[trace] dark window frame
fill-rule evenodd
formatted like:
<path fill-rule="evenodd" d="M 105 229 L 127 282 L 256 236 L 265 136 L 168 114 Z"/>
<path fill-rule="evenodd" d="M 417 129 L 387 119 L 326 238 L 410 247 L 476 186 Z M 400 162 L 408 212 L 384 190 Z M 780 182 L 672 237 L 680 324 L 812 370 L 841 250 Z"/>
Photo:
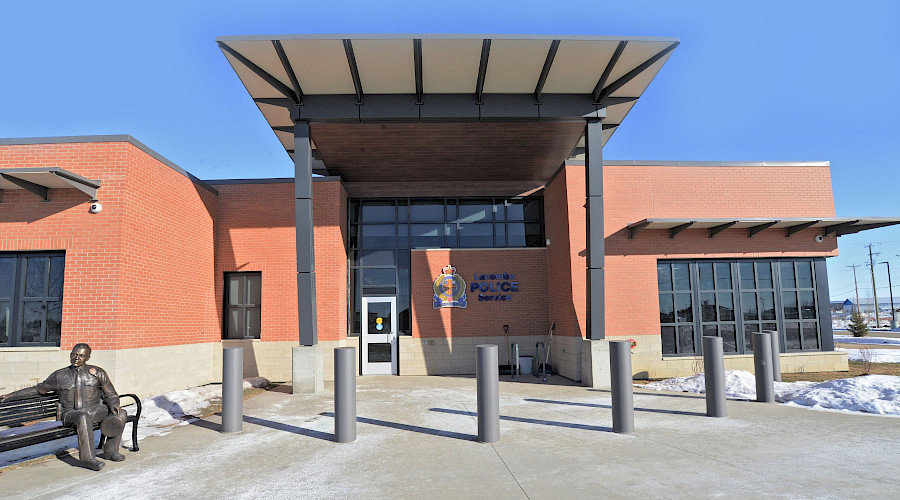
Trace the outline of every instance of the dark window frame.
<path fill-rule="evenodd" d="M 544 210 L 542 195 L 519 198 L 493 196 L 428 198 L 414 197 L 390 198 L 348 198 L 348 214 L 347 218 L 348 286 L 347 296 L 348 336 L 359 336 L 361 328 L 361 297 L 366 296 L 378 296 L 393 295 L 397 297 L 398 320 L 398 335 L 411 335 L 410 300 L 409 254 L 412 249 L 439 248 L 520 248 L 545 246 Z M 476 224 L 491 225 L 490 245 L 474 247 L 460 245 L 461 227 Z M 371 225 L 391 225 L 395 226 L 393 246 L 380 245 L 368 246 L 362 237 L 362 228 Z M 393 285 L 366 286 L 361 281 L 362 269 L 386 268 L 395 270 L 395 280 Z M 441 226 L 443 234 L 434 237 L 441 240 L 440 245 L 424 244 L 413 244 L 413 227 L 417 224 Z M 364 265 L 361 259 L 361 251 L 375 248 L 395 251 L 396 265 Z M 460 222 L 460 207 L 476 201 L 490 207 L 490 217 L 474 222 Z M 443 213 L 441 217 L 413 217 L 414 208 L 418 202 L 435 207 L 430 211 Z M 510 224 L 522 225 L 521 245 L 510 245 Z M 380 207 L 378 220 L 367 221 L 363 211 L 367 202 Z M 394 222 L 385 220 L 386 206 L 392 203 L 394 208 Z M 510 212 L 519 212 L 509 208 L 513 205 L 521 205 L 522 216 L 511 216 Z"/>
<path fill-rule="evenodd" d="M 262 273 L 258 271 L 249 271 L 245 272 L 224 272 L 223 307 L 223 321 L 222 340 L 259 340 L 261 337 L 261 331 L 262 317 L 261 313 L 262 303 Z M 248 278 L 252 276 L 259 277 L 260 290 L 259 291 L 260 303 L 256 304 L 247 303 Z M 259 335 L 248 335 L 247 331 L 249 328 L 247 321 L 247 310 L 258 310 L 260 321 Z M 230 322 L 230 314 L 233 309 L 239 310 L 239 315 L 238 324 L 243 325 L 244 333 L 240 336 L 230 335 L 229 328 Z M 235 277 L 240 278 L 239 293 L 241 296 L 235 305 L 230 305 L 230 280 Z"/>
<path fill-rule="evenodd" d="M 10 258 L 14 260 L 12 276 L 12 287 L 10 296 L 0 298 L 0 303 L 10 303 L 6 319 L 6 342 L 0 342 L 0 347 L 60 347 L 62 324 L 62 309 L 64 297 L 65 271 L 65 251 L 40 251 L 38 252 L 6 252 L 0 253 L 0 257 Z M 39 339 L 36 343 L 23 341 L 25 330 L 25 308 L 27 303 L 40 303 L 41 311 Z M 28 278 L 27 271 L 28 259 L 44 258 L 44 265 L 41 294 L 37 296 L 26 296 L 26 282 Z M 59 296 L 50 296 L 50 282 L 54 259 L 61 259 L 63 270 L 62 281 L 59 285 Z M 58 337 L 48 340 L 51 303 L 58 306 L 59 314 Z"/>
<path fill-rule="evenodd" d="M 668 265 L 670 270 L 673 264 L 685 264 L 689 266 L 693 315 L 694 352 L 682 352 L 677 326 L 684 323 L 662 321 L 662 310 L 660 310 L 660 336 L 665 337 L 668 328 L 675 327 L 675 352 L 667 352 L 663 341 L 663 357 L 698 356 L 705 326 L 717 326 L 717 336 L 721 336 L 720 326 L 734 324 L 737 351 L 724 353 L 741 355 L 752 354 L 749 339 L 752 332 L 773 328 L 778 332 L 782 352 L 818 352 L 831 343 L 825 337 L 830 335 L 830 324 L 823 323 L 821 307 L 823 295 L 828 293 L 827 283 L 818 283 L 819 277 L 818 267 L 825 264 L 822 257 L 799 257 L 795 258 L 721 259 L 661 259 L 657 261 L 657 269 L 662 265 Z M 723 293 L 731 292 L 734 321 L 721 321 L 719 317 L 718 298 L 718 276 L 715 271 L 717 263 L 728 263 L 731 271 L 731 290 L 722 289 Z M 716 321 L 704 321 L 701 296 L 712 292 L 705 288 L 701 290 L 700 264 L 713 263 L 717 314 Z M 785 318 L 783 294 L 793 292 L 797 298 L 798 319 Z M 762 293 L 772 293 L 774 297 L 775 319 L 764 319 L 762 315 L 762 303 L 760 298 Z M 800 348 L 796 348 L 787 342 L 785 323 L 798 323 Z M 745 288 L 741 281 L 740 266 L 749 263 L 753 265 L 754 288 Z M 783 263 L 791 263 L 795 278 L 794 287 L 784 287 L 781 276 Z M 801 309 L 799 292 L 813 293 L 813 305 L 806 312 L 815 316 L 804 318 Z M 756 302 L 756 319 L 746 319 L 744 313 L 744 301 L 751 292 Z M 772 286 L 760 287 L 758 265 L 767 264 L 771 271 Z M 800 287 L 797 271 L 799 265 L 809 266 L 811 287 Z M 815 329 L 815 347 L 812 346 L 811 339 L 803 337 L 804 327 Z M 661 302 L 664 295 L 686 292 L 674 290 L 674 276 L 670 275 L 673 291 L 658 290 Z"/>

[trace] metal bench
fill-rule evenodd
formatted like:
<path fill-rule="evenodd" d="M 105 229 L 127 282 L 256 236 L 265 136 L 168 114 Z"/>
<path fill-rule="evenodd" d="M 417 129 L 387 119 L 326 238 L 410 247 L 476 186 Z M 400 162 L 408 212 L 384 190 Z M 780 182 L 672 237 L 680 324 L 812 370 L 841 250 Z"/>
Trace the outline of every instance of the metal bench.
<path fill-rule="evenodd" d="M 45 420 L 52 419 L 60 420 L 61 410 L 57 394 L 50 394 L 8 401 L 0 404 L 0 427 L 18 427 Z M 28 431 L 13 435 L 0 437 L 0 452 L 7 451 L 71 436 L 78 434 L 74 428 L 63 426 Z M 122 394 L 120 398 L 127 397 L 133 399 L 136 405 L 136 412 L 128 415 L 127 422 L 132 422 L 132 451 L 138 451 L 137 426 L 142 407 L 140 399 L 135 394 Z M 97 448 L 102 448 L 106 438 L 102 433 Z M 99 429 L 99 424 L 94 424 L 94 430 Z"/>

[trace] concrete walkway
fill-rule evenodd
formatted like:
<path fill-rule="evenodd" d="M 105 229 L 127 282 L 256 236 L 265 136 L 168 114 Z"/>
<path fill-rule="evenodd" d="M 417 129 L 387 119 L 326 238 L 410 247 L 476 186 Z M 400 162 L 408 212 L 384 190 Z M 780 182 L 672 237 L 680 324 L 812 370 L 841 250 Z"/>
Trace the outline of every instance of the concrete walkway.
<path fill-rule="evenodd" d="M 854 497 L 897 498 L 896 464 L 900 461 L 900 418 L 854 415 L 740 401 L 728 401 L 728 419 L 706 418 L 704 397 L 683 393 L 663 393 L 635 389 L 635 435 L 618 435 L 611 431 L 610 393 L 568 384 L 555 375 L 547 384 L 501 382 L 501 442 L 491 445 L 477 442 L 475 379 L 451 377 L 366 377 L 358 379 L 358 441 L 346 444 L 333 443 L 332 389 L 315 396 L 270 391 L 245 401 L 245 421 L 242 433 L 221 435 L 217 416 L 142 441 L 139 453 L 126 452 L 126 462 L 109 464 L 98 474 L 56 459 L 0 473 L 0 495 L 4 498 L 321 498 L 574 498 L 597 497 L 648 498 L 746 497 L 841 498 Z"/>

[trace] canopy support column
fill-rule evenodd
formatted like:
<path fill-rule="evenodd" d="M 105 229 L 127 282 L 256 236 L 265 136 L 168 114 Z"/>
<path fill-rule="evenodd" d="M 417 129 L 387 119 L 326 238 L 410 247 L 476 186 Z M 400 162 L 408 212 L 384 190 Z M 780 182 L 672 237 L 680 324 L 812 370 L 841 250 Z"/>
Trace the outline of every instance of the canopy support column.
<path fill-rule="evenodd" d="M 298 301 L 299 343 L 303 346 L 313 346 L 317 344 L 316 295 L 312 192 L 312 157 L 309 122 L 301 120 L 296 120 L 294 126 L 295 201 L 296 229 L 296 242 Z"/>
<path fill-rule="evenodd" d="M 605 278 L 604 263 L 605 257 L 603 203 L 602 127 L 602 120 L 606 115 L 606 108 L 598 110 L 595 117 L 588 118 L 585 130 L 585 165 L 587 233 L 586 243 L 588 271 L 587 280 L 586 338 L 592 340 L 605 339 Z"/>

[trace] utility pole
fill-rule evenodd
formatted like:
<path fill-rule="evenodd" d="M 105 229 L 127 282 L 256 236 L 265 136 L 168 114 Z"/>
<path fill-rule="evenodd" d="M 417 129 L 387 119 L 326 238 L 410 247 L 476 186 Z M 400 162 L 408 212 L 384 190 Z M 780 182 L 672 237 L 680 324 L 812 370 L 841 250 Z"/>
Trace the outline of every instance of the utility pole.
<path fill-rule="evenodd" d="M 877 293 L 874 270 L 874 264 L 872 248 L 873 245 L 871 243 L 867 246 L 869 250 L 870 263 L 869 264 L 871 274 L 873 290 L 874 305 L 875 315 L 875 324 L 876 328 L 880 327 L 878 302 Z M 878 253 L 873 254 L 878 256 Z"/>
<path fill-rule="evenodd" d="M 860 266 L 856 264 L 852 264 L 854 265 L 846 266 L 853 268 L 856 297 L 855 309 L 856 308 L 858 312 L 859 310 L 859 301 L 858 284 L 857 279 L 856 268 Z"/>
<path fill-rule="evenodd" d="M 880 263 L 886 264 L 888 273 L 889 286 L 890 300 L 891 305 L 890 308 L 890 316 L 889 320 L 894 328 L 894 302 L 893 298 L 891 277 L 890 268 L 889 262 L 885 261 Z"/>

